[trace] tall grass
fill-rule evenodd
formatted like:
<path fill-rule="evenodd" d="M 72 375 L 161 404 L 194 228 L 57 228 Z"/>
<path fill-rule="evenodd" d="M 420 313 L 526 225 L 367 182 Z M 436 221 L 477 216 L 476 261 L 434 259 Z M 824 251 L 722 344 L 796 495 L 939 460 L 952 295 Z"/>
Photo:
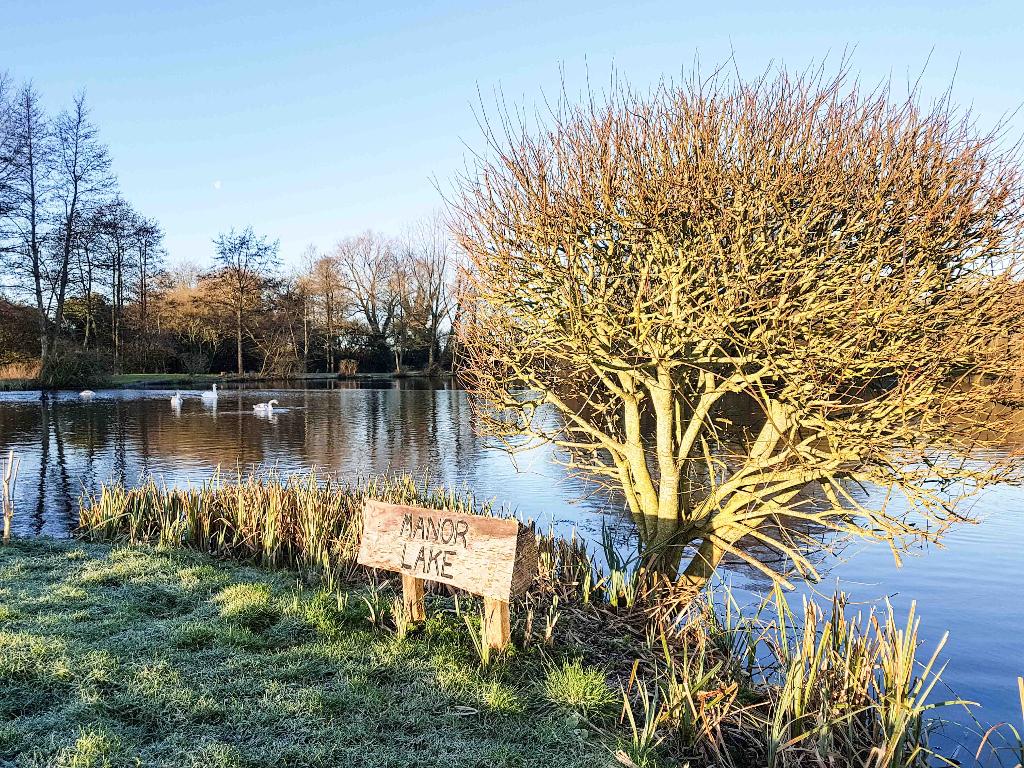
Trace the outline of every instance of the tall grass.
<path fill-rule="evenodd" d="M 842 594 L 823 607 L 807 599 L 796 613 L 778 591 L 747 615 L 728 591 L 706 594 L 696 600 L 672 583 L 606 555 L 607 569 L 599 568 L 579 539 L 538 535 L 538 578 L 524 599 L 526 624 L 517 637 L 543 648 L 556 643 L 579 649 L 609 675 L 611 690 L 622 690 L 622 729 L 631 736 L 622 753 L 639 766 L 662 759 L 722 765 L 899 767 L 923 765 L 929 758 L 927 717 L 933 708 L 952 702 L 932 702 L 932 694 L 943 669 L 936 663 L 942 644 L 926 657 L 919 657 L 918 619 L 914 611 L 901 623 L 890 609 L 851 616 Z M 369 577 L 356 563 L 362 508 L 367 498 L 485 515 L 494 512 L 468 494 L 435 488 L 406 476 L 385 476 L 351 484 L 315 474 L 287 477 L 272 475 L 218 477 L 192 488 L 174 489 L 150 482 L 132 490 L 112 484 L 81 503 L 80 534 L 88 538 L 181 546 L 273 567 L 290 567 L 329 584 Z"/>
<path fill-rule="evenodd" d="M 15 361 L 0 365 L 0 380 L 9 380 L 24 381 L 35 380 L 39 378 L 42 366 L 40 360 L 31 360 L 27 361 Z"/>
<path fill-rule="evenodd" d="M 991 754 L 1000 765 L 1016 768 L 1024 768 L 1024 677 L 1017 677 L 1017 689 L 1021 714 L 1021 726 L 1020 730 L 1012 723 L 1005 722 L 991 726 L 984 735 L 976 753 L 976 759 L 980 758 L 987 746 Z"/>
<path fill-rule="evenodd" d="M 291 567 L 333 583 L 337 578 L 350 578 L 355 573 L 363 504 L 369 499 L 463 512 L 490 510 L 478 505 L 472 495 L 419 485 L 410 476 L 381 476 L 355 484 L 339 482 L 331 475 L 311 474 L 284 478 L 272 473 L 262 475 L 219 475 L 194 487 L 172 488 L 150 481 L 133 489 L 116 484 L 103 486 L 98 494 L 84 499 L 80 507 L 79 534 L 86 538 L 189 547 L 218 556 L 256 562 L 269 567 Z"/>

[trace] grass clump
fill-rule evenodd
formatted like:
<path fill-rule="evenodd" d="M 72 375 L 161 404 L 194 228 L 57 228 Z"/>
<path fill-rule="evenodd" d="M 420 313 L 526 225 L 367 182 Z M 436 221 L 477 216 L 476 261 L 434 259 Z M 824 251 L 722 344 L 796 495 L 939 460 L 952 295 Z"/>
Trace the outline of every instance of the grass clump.
<path fill-rule="evenodd" d="M 542 686 L 545 699 L 552 704 L 570 709 L 588 717 L 607 713 L 619 703 L 620 699 L 609 685 L 604 671 L 596 667 L 584 665 L 579 658 L 557 664 L 548 664 Z"/>
<path fill-rule="evenodd" d="M 86 729 L 79 729 L 75 744 L 57 760 L 58 765 L 65 765 L 69 768 L 111 768 L 116 764 L 121 764 L 120 755 L 121 742 L 104 728 L 93 727 Z"/>
<path fill-rule="evenodd" d="M 272 599 L 269 585 L 262 583 L 245 583 L 228 586 L 217 593 L 213 600 L 220 606 L 220 616 L 231 624 L 254 633 L 262 632 L 277 622 L 281 616 L 281 609 Z"/>
<path fill-rule="evenodd" d="M 27 385 L 38 380 L 42 367 L 41 362 L 37 359 L 18 359 L 6 362 L 0 361 L 0 392 L 4 389 L 3 385 L 7 384 L 13 387 L 23 384 Z"/>
<path fill-rule="evenodd" d="M 74 349 L 66 349 L 52 355 L 41 367 L 38 376 L 40 383 L 47 388 L 77 388 L 86 387 L 97 388 L 105 386 L 109 383 L 111 373 L 113 369 L 111 359 L 101 353 L 90 350 Z"/>

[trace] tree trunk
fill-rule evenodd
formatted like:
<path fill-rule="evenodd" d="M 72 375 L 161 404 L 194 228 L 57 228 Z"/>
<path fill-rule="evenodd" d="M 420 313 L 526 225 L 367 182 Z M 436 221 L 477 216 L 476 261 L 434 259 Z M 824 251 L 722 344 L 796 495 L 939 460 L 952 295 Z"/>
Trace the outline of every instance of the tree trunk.
<path fill-rule="evenodd" d="M 333 305 L 329 296 L 326 303 L 327 325 L 327 346 L 328 366 L 329 372 L 336 373 L 335 364 L 333 322 Z"/>
<path fill-rule="evenodd" d="M 66 218 L 66 231 L 61 256 L 61 266 L 59 272 L 54 321 L 48 332 L 47 341 L 48 350 L 52 354 L 63 320 L 64 306 L 69 275 L 69 264 L 72 245 L 74 218 L 77 200 L 77 195 L 72 200 L 71 213 Z"/>
<path fill-rule="evenodd" d="M 680 581 L 688 587 L 694 594 L 704 587 L 713 575 L 725 554 L 725 550 L 709 536 L 704 538 L 693 557 L 681 576 Z"/>
<path fill-rule="evenodd" d="M 243 358 L 243 345 L 242 314 L 241 306 L 236 310 L 236 341 L 237 363 L 237 371 L 239 376 L 244 375 Z"/>
<path fill-rule="evenodd" d="M 32 265 L 37 307 L 39 331 L 39 339 L 41 354 L 41 362 L 45 366 L 49 358 L 50 349 L 48 341 L 49 335 L 47 311 L 43 301 L 42 288 L 42 271 L 37 238 L 37 229 L 33 203 L 33 208 L 31 228 L 31 245 L 33 265 Z"/>
<path fill-rule="evenodd" d="M 308 302 L 305 295 L 303 295 L 303 372 L 309 373 L 308 355 L 309 351 L 309 331 Z"/>

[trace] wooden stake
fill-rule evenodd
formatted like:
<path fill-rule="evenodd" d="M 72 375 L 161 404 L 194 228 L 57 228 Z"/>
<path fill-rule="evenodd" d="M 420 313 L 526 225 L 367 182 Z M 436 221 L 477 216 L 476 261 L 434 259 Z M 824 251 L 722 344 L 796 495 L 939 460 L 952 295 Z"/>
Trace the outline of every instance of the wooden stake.
<path fill-rule="evenodd" d="M 14 485 L 17 481 L 18 469 L 20 462 L 20 457 L 16 458 L 12 449 L 6 460 L 2 475 L 2 501 L 3 523 L 3 541 L 9 541 L 10 535 L 11 520 L 13 516 L 14 508 L 13 496 L 14 492 Z"/>
<path fill-rule="evenodd" d="M 500 650 L 508 646 L 511 638 L 510 625 L 510 611 L 508 602 L 484 597 L 484 628 L 485 640 L 490 648 Z"/>
<path fill-rule="evenodd" d="M 422 622 L 426 619 L 424 596 L 424 580 L 402 573 L 403 600 L 408 620 L 415 623 Z"/>

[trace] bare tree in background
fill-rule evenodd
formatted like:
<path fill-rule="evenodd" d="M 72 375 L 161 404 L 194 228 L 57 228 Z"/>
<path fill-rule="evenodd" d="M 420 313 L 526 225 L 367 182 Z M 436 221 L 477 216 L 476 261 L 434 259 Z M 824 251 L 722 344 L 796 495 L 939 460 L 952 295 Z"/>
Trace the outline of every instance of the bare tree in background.
<path fill-rule="evenodd" d="M 337 373 L 336 345 L 339 323 L 345 311 L 348 294 L 346 290 L 340 263 L 336 254 L 322 254 L 311 247 L 306 254 L 307 285 L 315 307 L 319 312 L 323 324 L 325 348 L 328 370 Z"/>
<path fill-rule="evenodd" d="M 39 326 L 38 333 L 41 358 L 45 364 L 50 354 L 49 312 L 50 306 L 47 284 L 47 266 L 45 262 L 45 225 L 54 157 L 52 133 L 39 104 L 39 96 L 31 84 L 27 84 L 19 91 L 11 112 L 13 143 L 16 154 L 13 163 L 13 185 L 14 189 L 11 219 L 14 231 L 12 251 L 16 258 L 15 269 L 27 281 L 36 308 Z"/>
<path fill-rule="evenodd" d="M 136 215 L 133 231 L 134 266 L 136 275 L 136 295 L 138 311 L 138 327 L 143 353 L 143 363 L 147 365 L 152 345 L 150 322 L 150 310 L 151 282 L 162 267 L 165 253 L 163 246 L 163 231 L 156 219 Z"/>
<path fill-rule="evenodd" d="M 427 347 L 427 370 L 435 370 L 441 353 L 442 334 L 451 321 L 451 315 L 454 308 L 454 295 L 452 290 L 453 270 L 452 250 L 447 229 L 438 216 L 417 224 L 409 234 L 405 251 L 406 257 L 403 263 L 405 289 L 402 295 L 410 314 L 416 316 L 420 329 L 420 344 Z"/>
<path fill-rule="evenodd" d="M 111 346 L 116 370 L 120 370 L 123 341 L 123 321 L 126 298 L 126 279 L 133 248 L 135 232 L 138 216 L 128 203 L 119 196 L 97 209 L 94 217 L 96 230 L 100 235 L 99 242 L 105 251 L 105 270 L 109 278 L 110 294 L 110 318 Z"/>
<path fill-rule="evenodd" d="M 0 250 L 4 246 L 9 236 L 8 229 L 10 218 L 16 209 L 19 154 L 19 145 L 16 118 L 16 101 L 9 76 L 4 72 L 0 72 Z"/>
<path fill-rule="evenodd" d="M 368 333 L 375 343 L 384 344 L 399 308 L 398 296 L 395 291 L 395 277 L 397 262 L 394 245 L 391 241 L 378 233 L 369 231 L 359 236 L 345 239 L 338 243 L 333 254 L 342 279 L 342 296 L 354 315 L 365 324 Z"/>
<path fill-rule="evenodd" d="M 240 232 L 233 230 L 219 235 L 214 241 L 218 266 L 217 277 L 223 288 L 223 303 L 233 314 L 236 346 L 237 372 L 244 375 L 243 340 L 248 330 L 249 315 L 261 305 L 267 280 L 278 266 L 278 241 L 269 242 L 265 236 L 257 237 L 250 226 Z"/>
<path fill-rule="evenodd" d="M 943 100 L 927 109 L 882 87 L 866 92 L 843 76 L 781 73 L 746 82 L 719 75 L 637 94 L 620 87 L 577 106 L 562 101 L 539 132 L 503 111 L 454 203 L 457 232 L 472 261 L 459 333 L 480 425 L 513 441 L 529 436 L 560 446 L 571 466 L 620 489 L 652 546 L 667 532 L 698 547 L 681 575 L 688 590 L 703 584 L 726 554 L 781 579 L 739 543 L 751 540 L 783 554 L 802 574 L 816 574 L 798 530 L 807 525 L 885 542 L 896 552 L 917 541 L 934 539 L 962 517 L 956 502 L 992 482 L 1019 476 L 1019 460 L 994 460 L 986 453 L 1010 428 L 1006 400 L 1021 361 L 1008 342 L 1024 333 L 1024 314 L 1015 288 L 1022 245 L 1022 184 L 1018 158 L 999 149 L 997 134 L 977 135 L 970 117 Z M 724 404 L 739 397 L 758 412 L 744 430 L 733 430 Z M 867 505 L 855 490 L 859 483 L 890 490 Z"/>
<path fill-rule="evenodd" d="M 170 336 L 179 350 L 179 362 L 188 373 L 207 373 L 215 351 L 220 343 L 231 336 L 232 331 L 219 315 L 221 301 L 217 298 L 224 292 L 216 279 L 208 275 L 197 265 L 184 263 L 156 277 L 150 311 L 155 321 L 157 338 L 164 335 Z"/>
<path fill-rule="evenodd" d="M 44 358 L 52 348 L 63 323 L 65 299 L 70 276 L 71 261 L 80 229 L 88 219 L 88 214 L 108 195 L 114 184 L 110 171 L 110 159 L 106 148 L 98 139 L 98 131 L 90 121 L 84 94 L 79 94 L 75 99 L 71 109 L 60 114 L 54 123 L 54 157 L 53 192 L 57 205 L 59 241 L 55 249 L 53 321 L 49 326 L 43 347 Z"/>
<path fill-rule="evenodd" d="M 88 349 L 91 342 L 97 342 L 96 301 L 95 286 L 98 279 L 98 255 L 101 249 L 102 209 L 94 212 L 80 229 L 77 239 L 74 270 L 77 280 L 77 288 L 81 296 L 82 308 L 82 349 Z"/>

